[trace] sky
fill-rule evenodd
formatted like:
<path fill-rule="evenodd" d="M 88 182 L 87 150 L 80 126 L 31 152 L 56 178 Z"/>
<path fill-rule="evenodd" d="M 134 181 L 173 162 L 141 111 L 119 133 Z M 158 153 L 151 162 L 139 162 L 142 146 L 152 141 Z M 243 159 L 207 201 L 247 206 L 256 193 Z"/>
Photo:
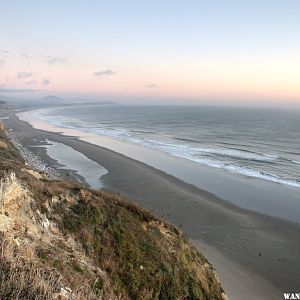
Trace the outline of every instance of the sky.
<path fill-rule="evenodd" d="M 171 0 L 125 0 L 58 0 L 0 0 L 0 95 L 37 99 L 50 94 L 66 98 L 74 98 L 90 100 L 116 99 L 121 102 L 136 103 L 185 103 L 189 104 L 214 103 L 263 103 L 300 104 L 300 0 L 227 1 L 223 0 Z"/>

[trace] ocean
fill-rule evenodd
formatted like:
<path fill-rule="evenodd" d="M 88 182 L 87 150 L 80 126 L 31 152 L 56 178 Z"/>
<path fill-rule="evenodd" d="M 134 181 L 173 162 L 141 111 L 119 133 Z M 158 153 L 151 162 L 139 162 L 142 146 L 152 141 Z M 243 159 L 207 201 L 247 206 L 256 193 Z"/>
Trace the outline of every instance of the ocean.
<path fill-rule="evenodd" d="M 88 105 L 84 106 L 76 106 L 60 107 L 37 110 L 31 113 L 35 118 L 60 128 L 76 129 L 78 131 L 107 137 L 128 143 L 156 149 L 172 156 L 195 162 L 199 164 L 224 170 L 227 172 L 266 181 L 270 181 L 294 187 L 300 188 L 300 111 L 279 109 L 222 107 L 181 106 L 163 106 Z"/>

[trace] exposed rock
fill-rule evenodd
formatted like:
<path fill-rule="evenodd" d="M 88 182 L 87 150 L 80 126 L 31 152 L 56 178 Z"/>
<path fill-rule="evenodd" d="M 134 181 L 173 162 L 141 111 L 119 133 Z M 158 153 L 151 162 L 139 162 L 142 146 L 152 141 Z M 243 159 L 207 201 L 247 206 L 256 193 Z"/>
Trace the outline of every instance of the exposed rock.
<path fill-rule="evenodd" d="M 15 150 L 4 134 L 4 127 L 0 124 L 0 139 L 14 155 L 14 159 L 10 159 L 10 154 L 0 152 L 0 272 L 8 276 L 0 276 L 0 299 L 13 299 L 11 295 L 20 294 L 25 295 L 22 299 L 178 299 L 227 299 L 225 294 L 212 267 L 207 261 L 189 242 L 178 228 L 160 220 L 151 213 L 143 209 L 119 195 L 88 189 L 70 182 L 48 180 L 44 173 L 29 168 Z"/>

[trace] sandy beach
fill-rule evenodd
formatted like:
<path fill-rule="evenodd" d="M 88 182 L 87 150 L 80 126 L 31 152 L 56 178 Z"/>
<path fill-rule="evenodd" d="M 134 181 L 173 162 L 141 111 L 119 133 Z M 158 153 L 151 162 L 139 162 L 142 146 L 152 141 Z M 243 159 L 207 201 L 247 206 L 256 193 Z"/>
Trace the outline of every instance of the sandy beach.
<path fill-rule="evenodd" d="M 64 136 L 60 134 L 34 129 L 27 123 L 21 121 L 11 113 L 11 118 L 3 121 L 10 130 L 10 136 L 16 139 L 32 152 L 38 154 L 44 162 L 51 166 L 55 166 L 57 162 L 48 156 L 45 147 L 31 147 L 46 144 L 46 139 L 66 145 L 81 153 L 86 157 L 104 167 L 109 172 L 101 178 L 106 189 L 124 194 L 144 207 L 155 212 L 159 216 L 179 226 L 200 249 L 216 269 L 222 284 L 230 299 L 283 299 L 283 292 L 298 292 L 300 284 L 300 225 L 246 210 L 233 205 L 210 193 L 206 192 L 145 164 L 105 148 L 85 142 L 73 137 Z M 69 176 L 74 177 L 74 172 L 70 171 Z M 68 172 L 64 171 L 66 177 Z"/>

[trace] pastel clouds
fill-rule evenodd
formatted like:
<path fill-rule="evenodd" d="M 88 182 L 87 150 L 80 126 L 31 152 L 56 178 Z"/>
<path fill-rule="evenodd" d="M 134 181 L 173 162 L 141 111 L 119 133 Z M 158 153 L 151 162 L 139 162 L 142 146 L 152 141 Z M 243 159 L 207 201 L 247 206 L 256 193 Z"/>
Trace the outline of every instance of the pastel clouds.
<path fill-rule="evenodd" d="M 27 79 L 31 77 L 33 73 L 31 72 L 18 72 L 17 74 L 17 78 L 20 79 Z"/>
<path fill-rule="evenodd" d="M 236 56 L 233 60 L 229 55 L 216 58 L 212 55 L 207 56 L 205 60 L 193 60 L 175 61 L 166 57 L 157 65 L 154 60 L 149 59 L 146 65 L 141 66 L 131 61 L 109 61 L 90 59 L 80 59 L 73 57 L 69 59 L 63 55 L 58 56 L 40 55 L 31 53 L 27 54 L 5 50 L 0 57 L 0 82 L 6 83 L 7 87 L 2 87 L 1 92 L 5 93 L 37 91 L 45 91 L 83 96 L 84 95 L 130 97 L 156 97 L 162 99 L 189 99 L 195 103 L 210 99 L 217 99 L 220 103 L 233 100 L 254 102 L 263 99 L 287 99 L 295 102 L 300 100 L 299 80 L 300 59 L 285 57 L 269 56 L 262 59 L 258 56 L 248 57 L 244 55 Z M 96 69 L 102 65 L 108 67 Z"/>
<path fill-rule="evenodd" d="M 42 82 L 43 85 L 46 86 L 49 84 L 50 84 L 50 80 L 48 79 L 43 79 Z"/>
<path fill-rule="evenodd" d="M 49 64 L 51 65 L 56 64 L 63 64 L 69 61 L 68 60 L 66 57 L 56 57 L 46 56 L 45 59 L 48 63 Z"/>
<path fill-rule="evenodd" d="M 109 76 L 116 75 L 117 73 L 117 72 L 110 69 L 105 69 L 107 70 L 98 71 L 93 73 L 94 76 L 102 77 L 103 76 Z"/>
<path fill-rule="evenodd" d="M 151 89 L 152 88 L 156 88 L 159 86 L 157 84 L 154 83 L 146 85 L 146 87 Z"/>

